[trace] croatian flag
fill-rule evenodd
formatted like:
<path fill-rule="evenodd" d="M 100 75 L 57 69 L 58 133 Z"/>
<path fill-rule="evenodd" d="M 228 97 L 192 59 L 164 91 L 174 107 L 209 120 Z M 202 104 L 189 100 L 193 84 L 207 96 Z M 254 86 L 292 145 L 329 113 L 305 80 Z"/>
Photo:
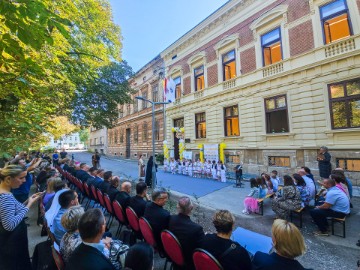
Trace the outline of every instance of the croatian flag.
<path fill-rule="evenodd" d="M 174 102 L 175 100 L 175 91 L 176 85 L 173 79 L 171 77 L 168 79 L 164 78 L 164 101 L 167 102 Z"/>

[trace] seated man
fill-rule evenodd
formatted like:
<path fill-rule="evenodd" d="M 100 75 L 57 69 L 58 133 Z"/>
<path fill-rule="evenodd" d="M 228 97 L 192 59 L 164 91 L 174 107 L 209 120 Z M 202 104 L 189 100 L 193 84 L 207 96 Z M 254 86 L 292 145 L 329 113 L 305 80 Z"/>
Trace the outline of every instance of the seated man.
<path fill-rule="evenodd" d="M 82 182 L 86 182 L 86 181 L 89 176 L 88 170 L 90 169 L 88 165 L 85 163 L 81 163 L 80 166 L 79 170 L 76 171 L 76 178 L 77 178 Z"/>
<path fill-rule="evenodd" d="M 121 186 L 121 190 L 120 192 L 116 194 L 115 200 L 116 200 L 119 202 L 123 209 L 125 211 L 130 199 L 131 185 L 131 183 L 127 181 L 124 181 Z"/>
<path fill-rule="evenodd" d="M 97 169 L 95 167 L 91 167 L 88 171 L 89 176 L 87 178 L 86 183 L 87 183 L 89 187 L 94 183 L 96 178 L 95 178 L 97 175 Z"/>
<path fill-rule="evenodd" d="M 118 189 L 118 187 L 120 183 L 120 178 L 117 176 L 113 176 L 109 182 L 110 182 L 110 186 L 107 192 L 108 195 L 111 202 L 114 201 L 117 196 L 120 192 Z"/>
<path fill-rule="evenodd" d="M 69 261 L 66 265 L 66 270 L 81 269 L 91 269 L 114 270 L 114 267 L 110 261 L 103 253 L 105 247 L 101 240 L 104 233 L 106 225 L 105 218 L 101 210 L 97 208 L 93 208 L 95 209 L 90 209 L 85 212 L 80 219 L 78 226 L 79 231 L 81 238 L 83 242 L 77 247 L 70 257 Z"/>
<path fill-rule="evenodd" d="M 148 203 L 145 209 L 144 216 L 150 224 L 152 228 L 157 245 L 160 250 L 162 250 L 162 244 L 160 235 L 161 231 L 168 228 L 169 219 L 170 219 L 170 212 L 162 208 L 166 203 L 168 199 L 168 192 L 163 188 L 158 188 L 153 191 L 152 196 L 152 202 Z"/>
<path fill-rule="evenodd" d="M 72 206 L 78 205 L 79 204 L 78 200 L 78 196 L 76 192 L 72 190 L 67 190 L 60 195 L 58 200 L 61 208 L 60 209 L 56 215 L 50 228 L 51 232 L 53 233 L 58 244 L 59 244 L 63 236 L 66 232 L 66 231 L 61 224 L 61 219 L 64 213 Z"/>
<path fill-rule="evenodd" d="M 328 226 L 327 217 L 343 218 L 350 213 L 350 203 L 348 198 L 345 193 L 335 186 L 336 184 L 333 179 L 326 179 L 323 181 L 323 185 L 327 190 L 325 201 L 323 205 L 318 206 L 314 209 L 310 210 L 310 214 L 319 229 L 319 231 L 314 232 L 315 235 L 322 236 L 329 236 L 328 230 Z"/>
<path fill-rule="evenodd" d="M 103 194 L 107 192 L 111 185 L 110 186 L 110 181 L 112 177 L 112 171 L 106 171 L 103 175 L 103 179 L 104 179 L 100 184 L 99 182 L 98 188 Z"/>
<path fill-rule="evenodd" d="M 169 223 L 169 230 L 176 236 L 179 241 L 181 245 L 185 260 L 186 265 L 186 269 L 195 269 L 193 263 L 192 256 L 194 249 L 200 247 L 200 243 L 203 239 L 205 235 L 202 227 L 190 220 L 190 215 L 193 208 L 193 205 L 189 197 L 181 197 L 179 200 L 177 205 L 178 215 L 171 215 Z"/>
<path fill-rule="evenodd" d="M 213 223 L 216 229 L 217 233 L 215 234 L 207 234 L 204 238 L 200 245 L 201 248 L 211 253 L 220 263 L 224 269 L 233 270 L 251 270 L 252 268 L 250 257 L 247 251 L 240 245 L 236 242 L 230 240 L 235 220 L 232 214 L 227 210 L 221 210 L 216 212 L 213 219 Z"/>
<path fill-rule="evenodd" d="M 132 208 L 135 212 L 139 218 L 143 216 L 145 211 L 146 205 L 147 204 L 146 200 L 148 200 L 147 195 L 147 186 L 145 182 L 141 181 L 142 182 L 137 183 L 136 188 L 136 195 L 130 198 L 128 206 Z"/>

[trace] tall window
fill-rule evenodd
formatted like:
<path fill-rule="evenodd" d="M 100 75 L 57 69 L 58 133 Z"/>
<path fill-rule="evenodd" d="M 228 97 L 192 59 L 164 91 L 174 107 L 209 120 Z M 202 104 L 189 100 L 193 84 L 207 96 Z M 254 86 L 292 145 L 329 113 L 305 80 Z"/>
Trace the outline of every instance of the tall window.
<path fill-rule="evenodd" d="M 118 130 L 115 130 L 114 135 L 114 143 L 117 144 L 118 142 Z"/>
<path fill-rule="evenodd" d="M 137 112 L 138 112 L 138 101 L 136 98 L 133 102 L 133 109 L 134 113 Z"/>
<path fill-rule="evenodd" d="M 230 107 L 224 108 L 224 110 L 225 136 L 239 136 L 240 134 L 239 124 L 238 111 L 238 106 L 236 105 Z"/>
<path fill-rule="evenodd" d="M 182 88 L 181 85 L 181 77 L 179 76 L 173 79 L 175 84 L 175 98 L 177 99 L 181 97 Z"/>
<path fill-rule="evenodd" d="M 138 124 L 135 124 L 134 127 L 134 142 L 137 143 L 138 143 Z"/>
<path fill-rule="evenodd" d="M 130 115 L 131 113 L 131 105 L 129 104 L 126 105 L 127 109 L 127 115 Z"/>
<path fill-rule="evenodd" d="M 194 75 L 195 87 L 195 91 L 198 91 L 204 89 L 205 85 L 204 84 L 204 67 L 203 65 L 199 67 L 194 69 Z"/>
<path fill-rule="evenodd" d="M 360 78 L 358 79 L 329 85 L 330 108 L 332 124 L 332 129 L 347 128 L 351 128 L 360 127 Z"/>
<path fill-rule="evenodd" d="M 282 54 L 281 41 L 280 28 L 277 28 L 261 36 L 261 41 L 263 57 L 263 65 L 265 66 L 273 64 L 282 60 Z"/>
<path fill-rule="evenodd" d="M 288 119 L 287 107 L 286 96 L 284 95 L 280 95 L 282 96 L 278 96 L 265 99 L 265 103 L 266 123 L 267 133 L 280 133 L 289 132 Z"/>
<path fill-rule="evenodd" d="M 123 116 L 123 105 L 121 105 L 118 112 L 119 114 L 119 118 L 122 118 Z"/>
<path fill-rule="evenodd" d="M 340 39 L 345 38 L 351 35 L 351 30 L 349 17 L 347 5 L 345 0 L 337 0 L 321 7 L 320 6 L 320 11 L 321 21 L 323 29 L 324 37 L 325 44 L 327 44 Z"/>
<path fill-rule="evenodd" d="M 235 54 L 235 50 L 232 50 L 222 56 L 223 75 L 223 80 L 226 81 L 236 77 L 236 71 Z"/>
<path fill-rule="evenodd" d="M 155 135 L 155 140 L 159 141 L 160 139 L 160 125 L 159 120 L 155 120 L 155 128 L 154 130 L 155 132 L 154 137 Z"/>
<path fill-rule="evenodd" d="M 146 109 L 147 108 L 147 104 L 148 102 L 144 100 L 142 100 L 142 109 Z M 147 99 L 147 95 L 148 97 L 147 92 L 147 91 L 143 92 L 142 93 L 142 97 L 145 99 Z"/>
<path fill-rule="evenodd" d="M 206 119 L 205 112 L 201 113 L 195 114 L 195 122 L 196 134 L 196 138 L 206 138 Z"/>
<path fill-rule="evenodd" d="M 124 131 L 122 128 L 120 131 L 120 137 L 119 142 L 122 143 L 124 142 Z"/>
<path fill-rule="evenodd" d="M 148 137 L 147 132 L 148 131 L 147 122 L 143 122 L 142 138 L 143 142 L 146 142 Z"/>
<path fill-rule="evenodd" d="M 159 89 L 158 85 L 154 85 L 156 86 L 153 86 L 152 91 L 152 101 L 155 102 L 159 102 Z"/>

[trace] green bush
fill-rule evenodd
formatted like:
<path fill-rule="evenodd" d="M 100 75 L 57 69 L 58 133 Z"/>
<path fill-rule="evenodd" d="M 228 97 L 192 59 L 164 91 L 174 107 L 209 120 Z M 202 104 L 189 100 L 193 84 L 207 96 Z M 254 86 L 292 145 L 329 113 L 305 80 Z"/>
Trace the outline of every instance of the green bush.
<path fill-rule="evenodd" d="M 164 155 L 162 154 L 158 154 L 157 153 L 156 158 L 157 163 L 161 164 L 162 166 L 164 162 Z"/>

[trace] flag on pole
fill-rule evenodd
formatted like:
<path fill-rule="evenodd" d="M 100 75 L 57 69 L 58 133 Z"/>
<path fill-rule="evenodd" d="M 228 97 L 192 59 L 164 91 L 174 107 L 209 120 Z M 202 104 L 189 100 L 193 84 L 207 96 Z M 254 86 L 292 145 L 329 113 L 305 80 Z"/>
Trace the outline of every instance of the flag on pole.
<path fill-rule="evenodd" d="M 165 78 L 164 81 L 164 101 L 167 102 L 174 102 L 175 100 L 175 91 L 176 85 L 173 79 L 170 77 L 169 79 Z"/>

